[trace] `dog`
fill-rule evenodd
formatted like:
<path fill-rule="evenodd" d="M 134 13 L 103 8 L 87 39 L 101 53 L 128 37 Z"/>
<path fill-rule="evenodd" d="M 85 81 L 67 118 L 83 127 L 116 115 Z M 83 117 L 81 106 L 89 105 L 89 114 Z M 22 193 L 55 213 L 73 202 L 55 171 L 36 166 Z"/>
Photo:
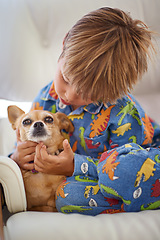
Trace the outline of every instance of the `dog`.
<path fill-rule="evenodd" d="M 65 139 L 64 135 L 62 131 L 63 129 L 67 132 L 74 132 L 74 127 L 68 117 L 63 113 L 58 112 L 54 114 L 50 112 L 42 110 L 33 110 L 26 114 L 23 110 L 13 104 L 7 108 L 9 121 L 12 125 L 12 128 L 19 131 L 21 141 L 33 141 L 38 143 L 42 141 L 46 148 L 48 154 L 54 155 L 58 155 L 63 149 L 63 140 Z M 21 169 L 22 174 L 26 193 L 27 205 L 27 210 L 31 211 L 56 212 L 55 197 L 56 190 L 60 183 L 61 183 L 65 180 L 65 176 L 45 174 L 44 173 Z"/>

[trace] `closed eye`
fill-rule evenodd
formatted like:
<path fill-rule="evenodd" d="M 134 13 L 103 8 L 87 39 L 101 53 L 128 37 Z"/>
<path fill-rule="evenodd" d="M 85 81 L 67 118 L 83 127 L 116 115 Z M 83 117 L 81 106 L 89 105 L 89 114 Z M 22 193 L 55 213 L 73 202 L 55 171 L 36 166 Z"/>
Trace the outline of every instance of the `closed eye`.
<path fill-rule="evenodd" d="M 49 123 L 53 123 L 53 118 L 51 116 L 47 116 L 46 118 L 45 116 L 44 122 Z"/>
<path fill-rule="evenodd" d="M 25 126 L 31 125 L 32 124 L 32 120 L 30 119 L 27 119 L 23 120 L 22 124 Z"/>

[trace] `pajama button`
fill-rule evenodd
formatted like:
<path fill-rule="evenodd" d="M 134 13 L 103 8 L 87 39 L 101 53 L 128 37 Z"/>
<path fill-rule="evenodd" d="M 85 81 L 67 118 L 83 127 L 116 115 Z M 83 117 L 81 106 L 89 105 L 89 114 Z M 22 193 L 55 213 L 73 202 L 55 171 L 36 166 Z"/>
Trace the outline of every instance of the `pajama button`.
<path fill-rule="evenodd" d="M 97 207 L 97 202 L 93 199 L 91 198 L 89 202 L 89 206 L 93 207 Z"/>
<path fill-rule="evenodd" d="M 136 199 L 140 197 L 142 193 L 142 188 L 140 186 L 139 188 L 135 190 L 133 194 L 133 198 Z"/>
<path fill-rule="evenodd" d="M 83 174 L 87 173 L 88 169 L 88 165 L 85 161 L 83 164 L 82 162 L 81 169 L 82 173 L 83 171 Z"/>

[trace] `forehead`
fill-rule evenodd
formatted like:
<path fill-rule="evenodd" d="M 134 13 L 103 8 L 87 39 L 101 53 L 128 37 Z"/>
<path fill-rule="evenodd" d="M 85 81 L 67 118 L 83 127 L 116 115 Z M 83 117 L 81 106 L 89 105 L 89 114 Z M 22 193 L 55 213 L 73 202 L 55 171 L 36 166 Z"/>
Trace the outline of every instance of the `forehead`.
<path fill-rule="evenodd" d="M 65 70 L 66 64 L 64 56 L 63 58 L 60 58 L 58 62 L 58 68 L 60 71 L 62 75 L 66 77 L 65 74 Z M 68 80 L 69 80 L 69 79 L 68 78 Z"/>

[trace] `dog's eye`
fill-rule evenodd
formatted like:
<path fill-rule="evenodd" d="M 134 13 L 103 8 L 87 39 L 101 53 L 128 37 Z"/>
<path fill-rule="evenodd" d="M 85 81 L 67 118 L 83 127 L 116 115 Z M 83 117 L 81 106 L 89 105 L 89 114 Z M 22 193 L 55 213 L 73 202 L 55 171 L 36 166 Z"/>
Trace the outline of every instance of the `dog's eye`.
<path fill-rule="evenodd" d="M 52 123 L 53 122 L 53 118 L 49 116 L 48 116 L 43 120 L 47 123 Z"/>
<path fill-rule="evenodd" d="M 24 126 L 31 125 L 32 121 L 31 119 L 26 119 L 22 122 Z"/>

